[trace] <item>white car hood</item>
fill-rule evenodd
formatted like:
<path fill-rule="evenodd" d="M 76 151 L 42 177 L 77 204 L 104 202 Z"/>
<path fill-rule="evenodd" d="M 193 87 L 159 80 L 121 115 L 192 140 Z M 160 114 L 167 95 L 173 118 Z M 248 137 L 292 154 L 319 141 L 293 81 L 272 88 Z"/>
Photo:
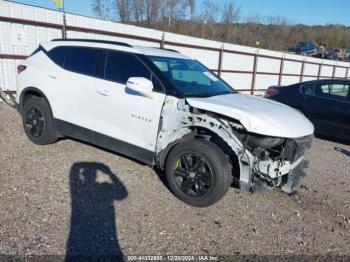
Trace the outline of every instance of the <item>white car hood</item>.
<path fill-rule="evenodd" d="M 253 96 L 238 94 L 228 94 L 204 98 L 186 98 L 187 102 L 193 107 L 227 116 L 237 120 L 250 132 L 270 136 L 288 138 L 295 138 L 313 134 L 314 130 L 313 124 L 301 113 L 294 109 L 283 104 L 266 99 Z"/>

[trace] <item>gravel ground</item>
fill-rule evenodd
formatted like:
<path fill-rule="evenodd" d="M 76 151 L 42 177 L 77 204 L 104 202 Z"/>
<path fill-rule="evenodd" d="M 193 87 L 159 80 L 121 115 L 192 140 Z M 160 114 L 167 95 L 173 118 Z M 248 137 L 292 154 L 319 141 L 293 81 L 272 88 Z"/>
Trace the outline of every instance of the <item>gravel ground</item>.
<path fill-rule="evenodd" d="M 305 254 L 316 255 L 333 254 L 350 255 L 350 146 L 319 139 L 315 139 L 311 150 L 305 157 L 310 162 L 301 188 L 297 194 L 289 196 L 277 190 L 269 193 L 248 193 L 232 188 L 222 200 L 215 205 L 204 209 L 187 206 L 172 195 L 155 172 L 150 168 L 128 159 L 85 144 L 68 139 L 61 140 L 55 144 L 47 146 L 35 146 L 25 136 L 19 115 L 12 109 L 0 102 L 0 254 L 33 255 L 60 255 L 81 253 L 86 254 L 108 253 L 130 255 L 216 255 L 249 254 L 263 255 L 280 254 Z"/>

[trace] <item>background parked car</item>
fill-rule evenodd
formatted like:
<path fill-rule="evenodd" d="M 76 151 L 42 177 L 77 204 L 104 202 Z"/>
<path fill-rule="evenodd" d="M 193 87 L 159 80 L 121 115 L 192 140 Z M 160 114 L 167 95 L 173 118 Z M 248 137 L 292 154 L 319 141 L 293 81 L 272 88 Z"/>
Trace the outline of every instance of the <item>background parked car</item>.
<path fill-rule="evenodd" d="M 346 61 L 350 61 L 350 48 L 346 48 L 347 56 Z"/>
<path fill-rule="evenodd" d="M 334 49 L 326 43 L 318 43 L 316 51 L 316 53 L 315 57 L 318 57 L 328 59 L 337 60 L 338 58 L 338 56 Z"/>
<path fill-rule="evenodd" d="M 342 48 L 337 48 L 335 49 L 334 50 L 334 51 L 337 55 L 337 59 L 341 61 L 346 61 L 348 59 L 349 55 L 348 49 Z"/>
<path fill-rule="evenodd" d="M 279 86 L 275 86 L 269 87 L 265 93 L 266 98 L 280 102 L 290 106 L 300 111 L 311 120 L 315 127 L 315 133 L 342 139 L 350 139 L 350 93 L 349 91 L 350 81 L 346 80 L 318 80 L 305 82 L 283 87 Z"/>
<path fill-rule="evenodd" d="M 302 41 L 304 42 L 299 42 L 293 47 L 291 47 L 287 50 L 290 52 L 298 54 L 306 55 L 310 55 L 315 53 L 316 52 L 316 48 L 317 46 L 313 43 L 309 41 Z"/>

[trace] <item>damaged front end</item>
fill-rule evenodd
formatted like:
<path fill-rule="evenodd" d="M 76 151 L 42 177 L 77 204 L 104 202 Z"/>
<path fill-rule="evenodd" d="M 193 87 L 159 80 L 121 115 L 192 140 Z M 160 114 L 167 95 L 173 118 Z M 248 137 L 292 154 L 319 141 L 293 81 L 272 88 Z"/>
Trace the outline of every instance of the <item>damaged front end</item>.
<path fill-rule="evenodd" d="M 159 166 L 162 168 L 167 154 L 174 145 L 183 142 L 187 139 L 200 138 L 209 140 L 215 143 L 220 143 L 220 146 L 231 159 L 233 178 L 233 184 L 242 189 L 252 191 L 265 191 L 270 190 L 274 187 L 279 187 L 284 191 L 288 193 L 294 192 L 299 186 L 301 177 L 305 174 L 303 171 L 304 167 L 303 156 L 306 148 L 310 148 L 313 137 L 313 135 L 306 136 L 298 138 L 290 138 L 272 137 L 248 132 L 242 124 L 238 121 L 222 115 L 198 109 L 187 104 L 185 99 L 179 99 L 167 97 L 162 111 L 160 128 L 157 143 L 156 151 Z"/>
<path fill-rule="evenodd" d="M 299 138 L 288 138 L 271 137 L 254 134 L 244 133 L 244 134 L 236 132 L 245 148 L 247 150 L 251 153 L 251 157 L 253 157 L 252 166 L 252 170 L 250 180 L 248 184 L 244 183 L 243 181 L 239 181 L 239 186 L 253 191 L 266 190 L 270 190 L 274 187 L 281 187 L 282 190 L 288 193 L 292 193 L 299 187 L 301 179 L 304 175 L 305 162 L 302 160 L 306 149 L 311 147 L 313 135 L 311 135 Z"/>

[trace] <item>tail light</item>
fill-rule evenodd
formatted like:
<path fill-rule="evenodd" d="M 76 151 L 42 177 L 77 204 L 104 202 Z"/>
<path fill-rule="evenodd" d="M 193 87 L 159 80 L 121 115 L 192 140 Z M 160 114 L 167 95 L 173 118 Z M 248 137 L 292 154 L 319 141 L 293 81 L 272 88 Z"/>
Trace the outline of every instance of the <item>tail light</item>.
<path fill-rule="evenodd" d="M 267 97 L 271 97 L 275 96 L 279 94 L 279 90 L 275 87 L 269 87 L 266 91 L 264 96 Z"/>
<path fill-rule="evenodd" d="M 19 74 L 24 71 L 27 67 L 23 65 L 18 65 L 17 68 L 17 73 Z"/>

